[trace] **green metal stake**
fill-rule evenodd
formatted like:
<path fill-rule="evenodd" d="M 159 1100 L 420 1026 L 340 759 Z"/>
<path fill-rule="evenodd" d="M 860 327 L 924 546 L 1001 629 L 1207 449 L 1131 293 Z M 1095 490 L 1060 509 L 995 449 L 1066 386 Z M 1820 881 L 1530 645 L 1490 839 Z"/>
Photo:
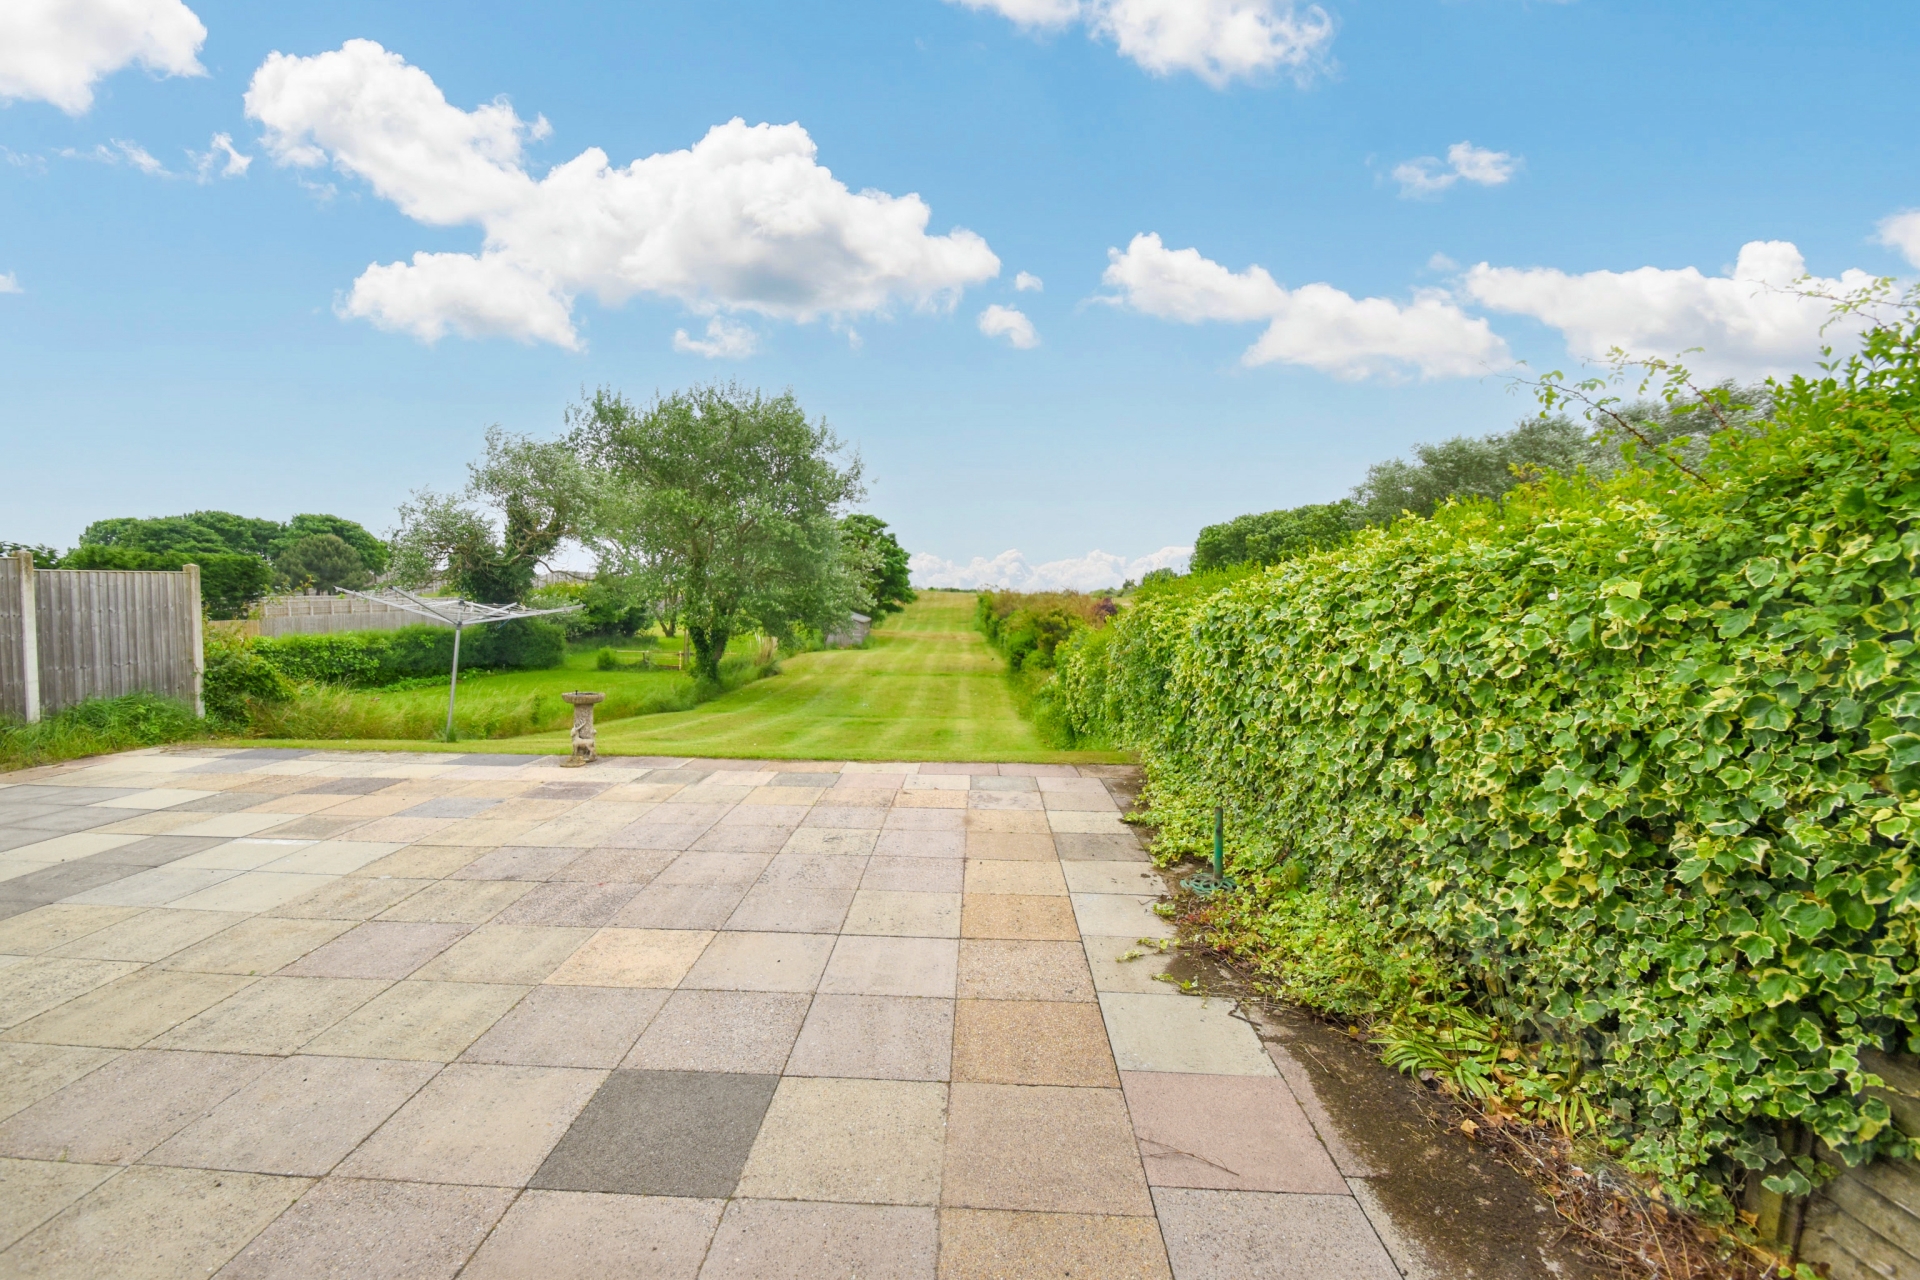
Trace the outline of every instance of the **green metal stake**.
<path fill-rule="evenodd" d="M 1222 806 L 1216 806 L 1212 871 L 1199 874 L 1181 881 L 1182 886 L 1199 897 L 1209 897 L 1220 893 L 1233 891 L 1238 885 L 1224 874 L 1224 815 Z"/>

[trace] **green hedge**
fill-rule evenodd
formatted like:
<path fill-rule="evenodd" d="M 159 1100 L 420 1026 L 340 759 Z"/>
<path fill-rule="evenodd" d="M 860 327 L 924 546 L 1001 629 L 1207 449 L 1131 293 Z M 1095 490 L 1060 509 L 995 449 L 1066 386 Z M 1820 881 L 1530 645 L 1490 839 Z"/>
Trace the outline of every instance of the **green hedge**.
<path fill-rule="evenodd" d="M 411 677 L 448 673 L 451 664 L 454 633 L 451 627 L 424 625 L 393 630 L 286 636 L 255 641 L 250 649 L 285 678 L 359 686 L 378 686 Z M 463 629 L 461 636 L 461 669 L 543 669 L 561 666 L 565 656 L 565 632 L 560 625 L 544 618 L 527 618 Z"/>
<path fill-rule="evenodd" d="M 1157 817 L 1175 847 L 1201 848 L 1212 804 L 1228 806 L 1236 869 L 1275 911 L 1298 884 L 1361 909 L 1381 947 L 1427 954 L 1517 1036 L 1558 1046 L 1575 1061 L 1571 1087 L 1593 1102 L 1616 1149 L 1692 1203 L 1717 1206 L 1740 1170 L 1777 1166 L 1781 1122 L 1798 1119 L 1850 1161 L 1907 1149 L 1882 1102 L 1861 1095 L 1860 1049 L 1920 1049 L 1920 886 L 1913 841 L 1920 824 L 1920 665 L 1911 665 L 1920 549 L 1920 327 L 1881 330 L 1837 377 L 1779 387 L 1768 430 L 1717 438 L 1698 484 L 1670 468 L 1627 470 L 1602 484 L 1577 476 L 1517 490 L 1501 505 L 1460 503 L 1212 591 L 1189 589 L 1140 598 L 1101 638 L 1063 649 L 1063 684 L 1076 725 L 1142 751 Z"/>

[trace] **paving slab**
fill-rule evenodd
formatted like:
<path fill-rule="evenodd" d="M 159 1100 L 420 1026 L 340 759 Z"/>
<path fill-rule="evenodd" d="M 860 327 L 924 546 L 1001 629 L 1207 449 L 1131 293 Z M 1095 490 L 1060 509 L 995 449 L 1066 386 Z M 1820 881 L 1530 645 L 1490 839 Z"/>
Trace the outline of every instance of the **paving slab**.
<path fill-rule="evenodd" d="M 81 905 L 54 903 L 35 908 L 0 922 L 0 954 L 37 955 L 63 947 L 142 913 L 139 907 Z"/>
<path fill-rule="evenodd" d="M 1077 892 L 1071 895 L 1072 908 L 1080 933 L 1090 935 L 1176 938 L 1178 930 L 1171 921 L 1158 915 L 1152 909 L 1156 898 L 1147 895 L 1091 894 Z"/>
<path fill-rule="evenodd" d="M 861 890 L 889 892 L 961 893 L 964 882 L 964 860 L 957 858 L 935 858 L 903 857 L 875 854 L 869 861 L 860 883 Z"/>
<path fill-rule="evenodd" d="M 948 1209 L 941 1210 L 939 1280 L 1062 1280 L 1069 1277 L 1096 1277 L 1100 1280 L 1172 1280 L 1157 1221 L 1146 1217 Z"/>
<path fill-rule="evenodd" d="M 536 887 L 532 882 L 470 879 L 466 880 L 445 880 L 433 883 L 382 912 L 378 918 L 383 921 L 424 922 L 478 925 L 487 922 Z"/>
<path fill-rule="evenodd" d="M 137 1047 L 244 988 L 254 979 L 231 975 L 171 972 L 149 968 L 126 976 L 78 997 L 9 1030 L 8 1038 L 60 1044 L 126 1048 Z"/>
<path fill-rule="evenodd" d="M 969 938 L 960 942 L 957 995 L 969 999 L 1093 1001 L 1096 996 L 1085 954 L 1078 943 L 1066 941 L 987 939 Z"/>
<path fill-rule="evenodd" d="M 161 963 L 161 968 L 204 972 L 255 975 L 275 972 L 353 927 L 350 920 L 314 919 L 277 919 L 269 917 L 250 917 L 200 943 L 177 952 Z"/>
<path fill-rule="evenodd" d="M 521 1065 L 612 1069 L 617 1066 L 671 994 L 659 989 L 550 986 L 537 987 L 461 1054 L 461 1061 Z"/>
<path fill-rule="evenodd" d="M 1096 991 L 1179 997 L 1178 984 L 1163 979 L 1170 971 L 1177 952 L 1161 952 L 1153 941 L 1135 936 L 1086 935 L 1081 938 Z"/>
<path fill-rule="evenodd" d="M 784 1071 L 791 1076 L 939 1081 L 949 1079 L 953 1040 L 954 1012 L 952 1000 L 905 997 L 850 995 L 819 995 L 814 998 Z"/>
<path fill-rule="evenodd" d="M 117 1166 L 79 1164 L 68 1162 L 34 1161 L 0 1158 L 0 1251 L 4 1249 L 82 1197 L 119 1170 Z"/>
<path fill-rule="evenodd" d="M 271 916 L 286 918 L 356 921 L 371 919 L 437 882 L 425 878 L 348 876 L 336 879 L 272 909 Z"/>
<path fill-rule="evenodd" d="M 650 885 L 678 855 L 670 852 L 595 846 L 548 875 L 547 879 L 557 881 Z"/>
<path fill-rule="evenodd" d="M 154 1048 L 228 1053 L 290 1055 L 392 984 L 382 980 L 265 977 L 152 1041 Z"/>
<path fill-rule="evenodd" d="M 695 1280 L 725 1203 L 718 1199 L 529 1190 L 521 1194 L 462 1273 L 462 1280 L 524 1280 L 535 1275 L 545 1280 Z"/>
<path fill-rule="evenodd" d="M 536 886 L 494 918 L 500 923 L 568 927 L 601 927 L 611 923 L 621 910 L 639 894 L 645 886 L 630 882 L 598 882 L 550 881 Z"/>
<path fill-rule="evenodd" d="M 953 938 L 889 937 L 843 934 L 835 944 L 817 989 L 823 994 L 923 997 L 952 999 L 957 981 L 958 940 Z"/>
<path fill-rule="evenodd" d="M 377 1182 L 331 1177 L 311 1190 L 256 1237 L 219 1274 L 221 1280 L 325 1280 L 346 1275 L 358 1280 L 452 1280 L 507 1207 L 514 1193 L 504 1188 Z"/>
<path fill-rule="evenodd" d="M 248 918 L 245 914 L 153 908 L 57 947 L 54 954 L 79 958 L 148 962 L 158 961 Z"/>
<path fill-rule="evenodd" d="M 1109 1089 L 1120 1084 L 1098 1006 L 1085 1002 L 1001 1000 L 959 1000 L 956 1007 L 952 1072 L 955 1082 L 1076 1086 Z"/>
<path fill-rule="evenodd" d="M 1066 895 L 1067 887 L 1058 863 L 1052 860 L 1001 860 L 969 858 L 967 862 L 965 892 L 969 894 Z"/>
<path fill-rule="evenodd" d="M 1170 1001 L 1157 996 L 1126 993 L 1101 993 L 1100 1004 L 1121 1070 L 1275 1077 L 1278 1073 L 1253 1027 L 1235 1015 L 1231 1001 L 1184 998 Z"/>
<path fill-rule="evenodd" d="M 1056 856 L 1054 838 L 1044 833 L 970 830 L 966 835 L 963 852 L 969 858 L 1003 861 L 1052 861 Z"/>
<path fill-rule="evenodd" d="M 0 1123 L 0 1156 L 122 1165 L 137 1159 L 233 1093 L 272 1065 L 268 1059 L 254 1056 L 136 1051 L 126 1053 Z"/>
<path fill-rule="evenodd" d="M 83 994 L 135 972 L 140 967 L 137 963 L 48 957 L 32 957 L 0 971 L 0 1027 L 11 1027 Z"/>
<path fill-rule="evenodd" d="M 455 1063 L 439 1073 L 336 1169 L 341 1176 L 515 1187 L 526 1185 L 606 1077 L 606 1072 L 574 1069 Z"/>
<path fill-rule="evenodd" d="M 647 987 L 665 988 L 676 986 L 715 935 L 707 930 L 686 930 L 602 928 L 576 950 L 544 981 L 565 985 Z"/>
<path fill-rule="evenodd" d="M 1152 1215 L 1153 1209 L 1121 1091 L 1117 1089 L 955 1083 L 951 1087 L 942 1199 L 945 1206 L 1106 1215 Z M 1061 1160 L 1061 1152 L 1074 1152 L 1073 1160 Z"/>
<path fill-rule="evenodd" d="M 853 889 L 798 888 L 757 884 L 748 891 L 727 921 L 728 929 L 744 931 L 777 931 L 832 934 L 838 931 L 850 907 L 854 893 Z"/>
<path fill-rule="evenodd" d="M 732 1196 L 779 1079 L 771 1074 L 622 1070 L 611 1073 L 533 1177 L 531 1185 L 539 1189 L 720 1198 Z"/>
<path fill-rule="evenodd" d="M 1150 1186 L 1343 1195 L 1349 1190 L 1334 1162 L 1284 1081 L 1275 1077 L 1126 1072 L 1122 1082 Z"/>
<path fill-rule="evenodd" d="M 308 1187 L 305 1180 L 232 1172 L 134 1167 L 106 1181 L 0 1255 L 0 1273 L 38 1280 L 167 1280 L 213 1274 Z"/>
<path fill-rule="evenodd" d="M 990 938 L 1073 941 L 1081 935 L 1067 897 L 1056 896 L 966 894 L 962 906 L 962 936 L 969 938 Z"/>
<path fill-rule="evenodd" d="M 701 990 L 684 988 L 671 994 L 621 1063 L 626 1068 L 666 1071 L 698 1071 L 777 1075 L 782 1071 L 808 1011 L 808 995 L 759 990 Z"/>
<path fill-rule="evenodd" d="M 871 1204 L 935 1204 L 939 1200 L 946 1085 L 924 1082 L 797 1078 L 782 1078 L 740 1178 L 739 1195 L 750 1198 L 852 1202 Z"/>
<path fill-rule="evenodd" d="M 771 992 L 811 992 L 818 985 L 836 944 L 833 936 L 825 934 L 725 931 L 717 933 L 681 982 L 682 987 L 723 990 Z"/>
<path fill-rule="evenodd" d="M 532 989 L 526 986 L 412 980 L 394 983 L 304 1046 L 306 1053 L 443 1062 L 454 1060 Z"/>
<path fill-rule="evenodd" d="M 925 1207 L 735 1199 L 727 1207 L 700 1274 L 703 1280 L 759 1280 L 775 1276 L 788 1280 L 842 1280 L 845 1276 L 869 1280 L 931 1280 L 937 1274 L 938 1226 L 935 1210 Z"/>
<path fill-rule="evenodd" d="M 361 924 L 280 971 L 280 976 L 379 979 L 402 979 L 464 936 L 469 930 L 463 925 L 374 921 Z"/>
<path fill-rule="evenodd" d="M 656 881 L 647 885 L 616 914 L 611 922 L 616 927 L 651 928 L 717 929 L 725 925 L 749 887 L 745 884 L 714 886 L 662 884 Z"/>
<path fill-rule="evenodd" d="M 119 1050 L 27 1043 L 0 1043 L 0 1121 L 60 1089 L 119 1056 Z"/>
<path fill-rule="evenodd" d="M 862 888 L 855 895 L 841 932 L 849 934 L 958 938 L 960 930 L 961 893 L 957 892 L 894 891 Z"/>
<path fill-rule="evenodd" d="M 1278 1195 L 1230 1191 L 1157 1188 L 1153 1198 L 1176 1280 L 1237 1280 L 1254 1274 L 1279 1280 L 1398 1280 L 1400 1274 L 1355 1199 L 1350 1196 Z"/>
<path fill-rule="evenodd" d="M 146 1155 L 145 1163 L 318 1177 L 327 1173 L 438 1072 L 434 1064 L 402 1061 L 298 1056 L 278 1061 L 210 1111 Z"/>

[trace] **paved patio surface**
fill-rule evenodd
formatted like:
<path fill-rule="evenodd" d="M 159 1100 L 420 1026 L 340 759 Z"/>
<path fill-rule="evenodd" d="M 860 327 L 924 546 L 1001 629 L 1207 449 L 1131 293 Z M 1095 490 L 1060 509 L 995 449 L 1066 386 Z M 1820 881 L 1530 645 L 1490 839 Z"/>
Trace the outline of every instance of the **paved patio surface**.
<path fill-rule="evenodd" d="M 147 1277 L 1041 1277 L 1384 1280 L 1400 1275 L 1341 1169 L 1254 1031 L 1226 1003 L 1180 996 L 1139 941 L 1172 932 L 1149 908 L 1162 887 L 1114 800 L 1120 768 L 609 759 L 582 771 L 540 757 L 209 750 L 137 753 L 0 778 L 0 1277 Z"/>

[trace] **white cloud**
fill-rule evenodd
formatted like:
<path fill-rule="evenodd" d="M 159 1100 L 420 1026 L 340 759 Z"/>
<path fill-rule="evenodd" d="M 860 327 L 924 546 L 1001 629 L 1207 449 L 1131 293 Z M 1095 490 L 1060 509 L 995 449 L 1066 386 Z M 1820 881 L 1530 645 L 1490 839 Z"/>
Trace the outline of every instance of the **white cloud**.
<path fill-rule="evenodd" d="M 0 273 L 0 294 L 22 294 L 24 290 L 13 273 Z"/>
<path fill-rule="evenodd" d="M 1908 209 L 1887 217 L 1878 224 L 1876 238 L 1878 242 L 1901 253 L 1911 266 L 1920 267 L 1920 209 Z"/>
<path fill-rule="evenodd" d="M 1042 279 L 1024 270 L 1016 274 L 1014 283 L 1016 291 L 1020 292 L 1033 291 L 1042 291 L 1044 287 Z"/>
<path fill-rule="evenodd" d="M 1078 20 L 1093 36 L 1111 41 L 1122 54 L 1157 76 L 1189 71 L 1217 89 L 1237 78 L 1251 78 L 1283 69 L 1305 77 L 1321 63 L 1334 35 L 1333 21 L 1318 4 L 1299 8 L 1290 0 L 954 0 L 970 8 L 996 11 L 1025 28 L 1060 28 Z"/>
<path fill-rule="evenodd" d="M 1670 270 L 1648 266 L 1624 272 L 1596 271 L 1573 275 L 1551 268 L 1497 268 L 1483 262 L 1467 270 L 1461 286 L 1476 301 L 1492 310 L 1530 316 L 1562 332 L 1571 353 L 1580 359 L 1603 359 L 1615 346 L 1635 356 L 1671 357 L 1698 346 L 1702 353 L 1680 358 L 1705 377 L 1753 377 L 1809 368 L 1821 345 L 1848 327 L 1836 325 L 1823 340 L 1821 328 L 1831 317 L 1831 303 L 1804 292 L 1839 294 L 1867 286 L 1874 277 L 1854 269 L 1836 278 L 1807 278 L 1806 264 L 1797 246 L 1785 241 L 1754 241 L 1744 245 L 1730 274 L 1709 277 L 1692 267 Z"/>
<path fill-rule="evenodd" d="M 85 113 L 92 105 L 96 81 L 136 61 L 158 75 L 205 75 L 196 57 L 208 34 L 203 23 L 181 0 L 6 0 L 0 7 L 0 100 L 29 99 L 46 101 L 73 116 Z"/>
<path fill-rule="evenodd" d="M 908 562 L 913 586 L 971 589 L 996 586 L 1020 591 L 1059 590 L 1092 591 L 1120 587 L 1127 579 L 1138 580 L 1153 569 L 1170 568 L 1184 572 L 1190 560 L 1193 548 L 1169 546 L 1143 557 L 1131 558 L 1095 550 L 1082 557 L 1031 564 L 1021 552 L 1012 549 L 992 558 L 975 557 L 964 565 L 927 553 L 915 553 Z"/>
<path fill-rule="evenodd" d="M 212 135 L 207 152 L 196 152 L 189 149 L 186 153 L 192 161 L 196 178 L 201 183 L 209 182 L 214 175 L 214 168 L 224 153 L 224 161 L 218 176 L 228 178 L 245 176 L 252 162 L 252 157 L 237 150 L 233 145 L 231 135 L 223 132 Z"/>
<path fill-rule="evenodd" d="M 480 254 L 417 254 L 413 262 L 371 266 L 357 281 L 342 311 L 431 341 L 448 330 L 580 346 L 571 311 L 577 295 L 590 292 L 610 306 L 641 292 L 676 299 L 700 314 L 740 310 L 800 322 L 889 313 L 898 305 L 949 310 L 965 287 L 997 275 L 1000 263 L 982 238 L 965 229 L 927 235 L 930 208 L 917 196 L 850 190 L 817 162 L 814 142 L 799 124 L 747 126 L 740 118 L 714 127 L 690 149 L 653 155 L 618 169 L 595 147 L 535 178 L 525 166 L 524 144 L 549 132 L 544 119 L 526 123 L 503 98 L 469 112 L 450 105 L 429 76 L 371 41 L 353 39 L 336 51 L 305 58 L 272 53 L 257 71 L 245 98 L 248 115 L 264 124 L 267 149 L 280 164 L 312 169 L 326 164 L 362 179 L 411 218 L 431 226 L 479 225 L 486 239 Z"/>
<path fill-rule="evenodd" d="M 684 329 L 676 330 L 671 344 L 676 352 L 696 354 L 710 358 L 744 358 L 754 353 L 758 345 L 758 334 L 747 326 L 716 316 L 708 321 L 705 340 L 692 339 Z"/>
<path fill-rule="evenodd" d="M 1520 162 L 1511 153 L 1476 147 L 1466 140 L 1449 146 L 1445 164 L 1435 157 L 1420 157 L 1396 166 L 1391 175 L 1400 185 L 1402 198 L 1423 198 L 1438 195 L 1462 180 L 1485 186 L 1503 185 L 1511 179 Z"/>
<path fill-rule="evenodd" d="M 114 145 L 132 166 L 148 176 L 170 176 L 162 163 L 138 144 L 126 140 L 114 139 Z"/>
<path fill-rule="evenodd" d="M 1036 348 L 1040 342 L 1031 320 L 1018 309 L 994 304 L 987 307 L 978 318 L 979 331 L 988 337 L 1005 337 L 1013 347 L 1021 349 Z"/>
<path fill-rule="evenodd" d="M 1104 282 L 1122 292 L 1109 300 L 1157 317 L 1181 321 L 1269 322 L 1266 332 L 1241 358 L 1247 366 L 1278 362 L 1311 367 L 1347 380 L 1414 369 L 1423 377 L 1473 376 L 1503 367 L 1511 360 L 1506 346 L 1484 319 L 1469 317 L 1441 290 L 1420 291 L 1409 304 L 1381 298 L 1357 298 L 1321 282 L 1288 291 L 1258 265 L 1236 274 L 1192 249 L 1166 250 L 1157 234 L 1136 235 L 1125 252 L 1111 248 Z"/>

